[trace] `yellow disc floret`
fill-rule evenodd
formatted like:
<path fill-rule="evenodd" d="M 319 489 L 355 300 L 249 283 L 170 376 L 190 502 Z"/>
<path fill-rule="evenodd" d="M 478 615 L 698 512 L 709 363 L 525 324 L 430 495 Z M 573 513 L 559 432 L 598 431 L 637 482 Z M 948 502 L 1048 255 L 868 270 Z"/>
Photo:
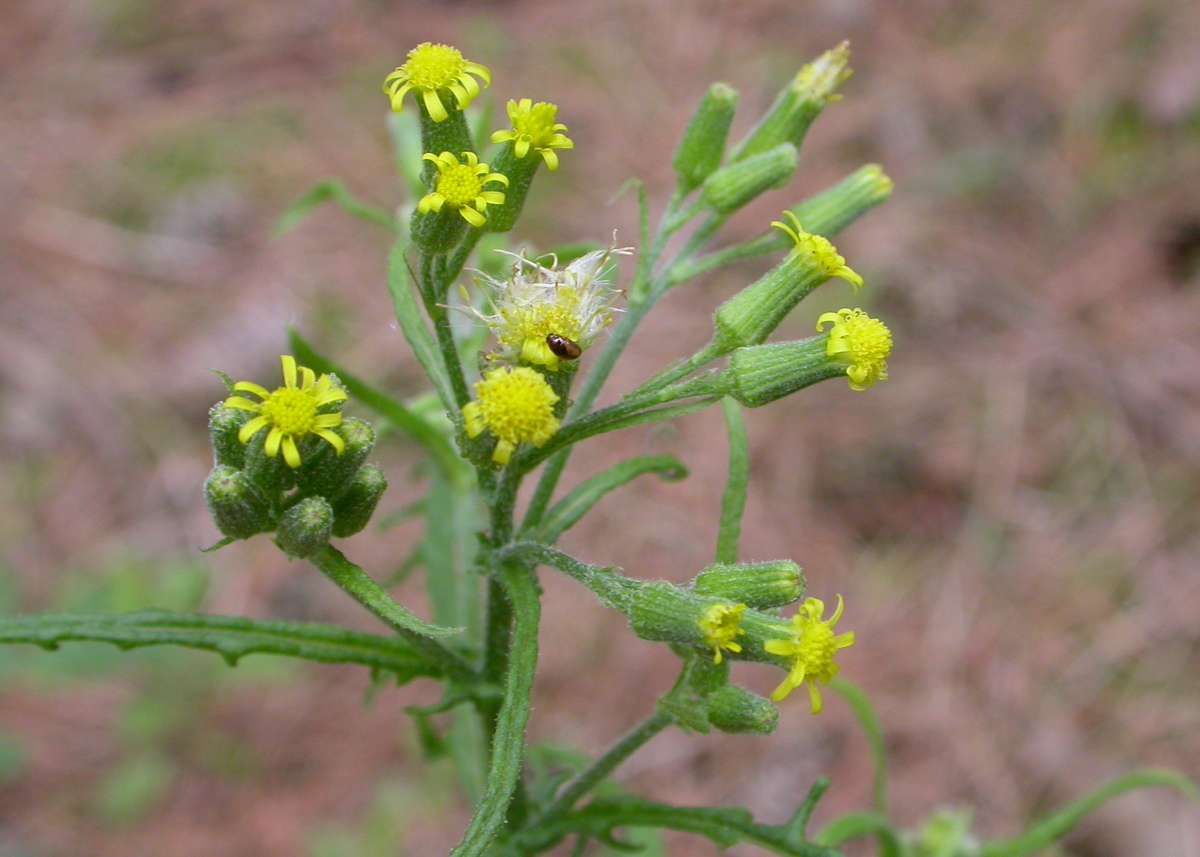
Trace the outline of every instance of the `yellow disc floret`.
<path fill-rule="evenodd" d="M 329 375 L 316 376 L 313 370 L 307 367 L 298 367 L 294 358 L 285 354 L 281 358 L 284 386 L 270 392 L 254 382 L 238 382 L 233 385 L 234 392 L 248 392 L 263 400 L 258 402 L 237 395 L 225 400 L 225 406 L 253 412 L 257 415 L 240 428 L 238 436 L 239 442 L 246 443 L 262 428 L 270 427 L 263 444 L 266 456 L 275 457 L 282 449 L 284 461 L 294 469 L 302 463 L 296 441 L 311 434 L 321 437 L 341 453 L 344 447 L 343 439 L 331 429 L 341 424 L 342 416 L 339 412 L 325 413 L 321 411 L 324 406 L 347 399 L 347 393 L 335 385 Z"/>
<path fill-rule="evenodd" d="M 862 285 L 863 279 L 845 264 L 845 259 L 837 251 L 833 244 L 825 237 L 804 231 L 797 216 L 792 211 L 787 211 L 783 214 L 790 219 L 791 225 L 778 221 L 773 221 L 772 225 L 780 229 L 792 239 L 795 246 L 792 253 L 809 253 L 813 260 L 827 273 L 830 278 L 839 277 L 850 283 L 856 292 Z"/>
<path fill-rule="evenodd" d="M 801 684 L 808 682 L 812 711 L 815 716 L 823 707 L 818 683 L 828 683 L 841 669 L 834 661 L 837 651 L 854 644 L 854 632 L 849 632 L 835 636 L 832 630 L 842 615 L 844 604 L 839 594 L 836 609 L 828 621 L 820 619 L 826 607 L 821 600 L 807 597 L 792 620 L 788 638 L 767 641 L 763 645 L 764 651 L 792 661 L 789 674 L 770 696 L 773 701 L 780 701 Z"/>
<path fill-rule="evenodd" d="M 872 318 L 860 309 L 842 309 L 837 312 L 826 312 L 819 317 L 816 330 L 823 332 L 825 323 L 832 323 L 826 348 L 827 355 L 848 363 L 846 371 L 850 388 L 857 391 L 865 390 L 879 380 L 886 380 L 888 376 L 886 362 L 892 347 L 892 337 L 889 329 L 882 321 Z"/>
<path fill-rule="evenodd" d="M 485 87 L 490 85 L 490 71 L 482 65 L 467 61 L 457 49 L 450 46 L 425 42 L 408 52 L 407 61 L 385 78 L 383 90 L 389 97 L 393 111 L 401 112 L 404 95 L 411 89 L 421 99 L 431 119 L 436 122 L 445 121 L 449 114 L 438 93 L 448 90 L 454 97 L 458 110 L 464 110 L 481 91 L 476 76 L 482 80 Z"/>
<path fill-rule="evenodd" d="M 559 421 L 554 415 L 554 406 L 560 398 L 540 373 L 529 367 L 502 367 L 490 371 L 475 385 L 476 399 L 462 407 L 466 434 L 471 438 L 478 437 L 485 429 L 498 439 L 491 459 L 500 464 L 507 464 L 517 444 L 527 442 L 540 447 L 559 429 Z"/>
<path fill-rule="evenodd" d="M 716 603 L 708 607 L 698 623 L 703 633 L 704 645 L 712 649 L 715 663 L 720 664 L 723 659 L 723 649 L 735 653 L 743 651 L 741 645 L 735 641 L 737 636 L 746 634 L 744 630 L 739 627 L 742 615 L 748 605 L 743 604 L 733 605 Z"/>
<path fill-rule="evenodd" d="M 507 112 L 512 124 L 512 131 L 500 130 L 492 134 L 492 142 L 496 143 L 512 141 L 513 152 L 518 159 L 523 159 L 531 152 L 541 155 L 549 169 L 554 172 L 558 166 L 558 157 L 554 149 L 572 149 L 575 143 L 562 133 L 567 130 L 566 126 L 556 122 L 557 105 L 541 102 L 534 104 L 531 99 L 526 98 L 519 101 L 510 100 L 507 105 Z"/>
<path fill-rule="evenodd" d="M 449 152 L 443 152 L 439 155 L 425 153 L 421 158 L 436 164 L 439 174 L 434 191 L 424 196 L 419 202 L 417 208 L 420 213 L 438 212 L 446 205 L 458 209 L 463 218 L 473 226 L 480 227 L 486 222 L 484 214 L 488 205 L 502 205 L 505 199 L 504 192 L 484 190 L 485 183 L 496 181 L 508 186 L 508 178 L 500 173 L 489 173 L 489 165 L 479 162 L 476 154 L 472 152 L 462 152 L 465 163 L 460 163 L 457 157 Z"/>

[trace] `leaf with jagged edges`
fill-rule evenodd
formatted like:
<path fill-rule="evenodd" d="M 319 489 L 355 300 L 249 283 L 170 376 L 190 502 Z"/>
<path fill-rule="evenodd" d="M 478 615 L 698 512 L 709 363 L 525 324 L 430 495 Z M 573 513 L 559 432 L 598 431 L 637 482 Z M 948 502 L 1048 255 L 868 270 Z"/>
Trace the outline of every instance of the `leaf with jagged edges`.
<path fill-rule="evenodd" d="M 125 649 L 157 645 L 177 645 L 217 652 L 232 666 L 248 654 L 276 654 L 325 663 L 353 663 L 395 676 L 398 685 L 422 676 L 439 677 L 442 671 L 401 639 L 353 631 L 322 623 L 292 622 L 194 614 L 159 610 L 145 610 L 118 614 L 39 614 L 0 619 L 0 644 L 28 643 L 53 651 L 63 642 L 79 641 L 108 642 Z"/>

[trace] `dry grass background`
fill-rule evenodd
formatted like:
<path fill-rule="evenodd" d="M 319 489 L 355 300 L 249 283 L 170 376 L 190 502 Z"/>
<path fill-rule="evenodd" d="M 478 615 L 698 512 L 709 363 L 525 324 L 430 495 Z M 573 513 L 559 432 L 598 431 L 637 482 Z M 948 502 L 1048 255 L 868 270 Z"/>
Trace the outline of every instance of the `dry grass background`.
<path fill-rule="evenodd" d="M 519 237 L 537 245 L 636 233 L 633 201 L 616 193 L 635 174 L 662 205 L 673 143 L 708 82 L 722 78 L 742 91 L 741 130 L 802 61 L 849 37 L 856 74 L 808 137 L 797 181 L 735 218 L 723 240 L 749 237 L 784 207 L 867 161 L 881 162 L 898 185 L 894 199 L 840 236 L 837 246 L 869 282 L 863 300 L 891 323 L 898 342 L 889 381 L 860 396 L 833 382 L 748 416 L 754 467 L 742 553 L 751 560 L 791 556 L 807 568 L 813 594 L 847 599 L 845 625 L 859 636 L 843 667 L 880 705 L 891 757 L 894 814 L 913 827 L 942 805 L 975 806 L 977 830 L 994 837 L 1131 766 L 1167 765 L 1200 778 L 1200 527 L 1200 5 L 1184 0 L 705 2 L 497 0 L 493 2 L 49 0 L 0 8 L 0 306 L 0 560 L 7 611 L 197 604 L 208 612 L 333 620 L 373 628 L 302 563 L 286 564 L 264 539 L 200 556 L 215 537 L 198 490 L 209 465 L 203 419 L 222 389 L 205 368 L 269 381 L 290 323 L 359 374 L 409 394 L 421 383 L 381 288 L 385 238 L 329 209 L 282 238 L 270 233 L 279 210 L 315 181 L 335 175 L 376 205 L 396 204 L 379 82 L 417 41 L 452 41 L 495 73 L 494 96 L 555 100 L 577 146 L 557 175 L 540 177 Z M 230 673 L 207 654 L 118 657 L 77 645 L 55 655 L 9 649 L 0 663 L 0 855 L 355 855 L 444 853 L 466 817 L 442 766 L 422 764 L 399 707 L 432 698 L 428 686 L 384 691 L 365 709 L 361 670 L 246 663 Z M 834 777 L 819 820 L 868 802 L 869 764 L 861 736 L 840 701 L 814 720 L 797 700 L 769 739 L 664 734 L 622 772 L 632 789 L 679 802 L 745 803 L 767 821 L 780 820 L 820 772 Z M 694 468 L 685 483 L 639 482 L 607 500 L 564 543 L 585 560 L 621 564 L 633 575 L 686 580 L 710 557 L 725 453 L 719 414 L 704 412 L 674 426 L 603 439 L 573 460 L 571 480 L 645 449 L 675 452 Z M 594 751 L 645 714 L 670 677 L 671 656 L 633 638 L 571 583 L 551 578 L 532 734 Z M 1200 856 L 1199 815 L 1181 799 L 1156 792 L 1120 798 L 1079 829 L 1063 850 L 1074 855 Z M 713 306 L 763 269 L 749 264 L 670 295 L 616 371 L 612 396 L 705 340 Z M 402 527 L 356 537 L 347 550 L 382 575 L 415 535 Z M 394 511 L 417 494 L 411 451 L 399 441 L 380 452 L 394 482 L 384 507 Z M 831 285 L 787 322 L 792 333 L 851 298 Z M 708 843 L 678 838 L 672 854 L 713 854 Z M 744 682 L 767 691 L 778 676 L 746 668 Z"/>

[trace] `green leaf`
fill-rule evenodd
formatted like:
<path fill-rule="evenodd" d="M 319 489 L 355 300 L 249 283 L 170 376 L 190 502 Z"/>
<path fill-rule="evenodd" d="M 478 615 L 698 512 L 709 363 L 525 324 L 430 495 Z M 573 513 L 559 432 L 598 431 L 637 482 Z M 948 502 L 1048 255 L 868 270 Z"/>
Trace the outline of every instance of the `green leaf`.
<path fill-rule="evenodd" d="M 719 563 L 735 563 L 738 559 L 742 515 L 744 511 L 749 474 L 749 454 L 746 430 L 740 405 L 728 396 L 720 400 L 729 438 L 729 458 L 727 483 L 722 500 L 715 561 Z"/>
<path fill-rule="evenodd" d="M 873 705 L 865 692 L 856 685 L 843 677 L 838 676 L 830 681 L 829 686 L 849 704 L 865 733 L 873 761 L 873 802 L 875 811 L 884 816 L 887 816 L 887 786 L 886 753 L 880 722 Z"/>
<path fill-rule="evenodd" d="M 1173 771 L 1158 769 L 1141 769 L 1111 780 L 1048 817 L 1036 822 L 1020 835 L 1011 839 L 987 843 L 980 848 L 979 857 L 1020 857 L 1038 852 L 1067 835 L 1082 819 L 1108 800 L 1126 791 L 1153 786 L 1169 786 L 1194 800 L 1200 799 L 1200 791 L 1190 779 Z"/>
<path fill-rule="evenodd" d="M 395 314 L 402 332 L 422 367 L 430 379 L 447 413 L 457 414 L 458 410 L 442 356 L 420 313 L 412 288 L 406 254 L 406 240 L 401 238 L 394 243 L 388 259 L 388 287 L 392 298 Z"/>
<path fill-rule="evenodd" d="M 286 208 L 275 224 L 275 234 L 282 234 L 293 228 L 317 206 L 327 201 L 332 201 L 348 214 L 382 227 L 390 231 L 395 231 L 396 225 L 394 216 L 389 212 L 357 200 L 339 179 L 327 179 L 316 184 Z"/>
<path fill-rule="evenodd" d="M 685 478 L 688 474 L 687 468 L 673 455 L 641 456 L 619 463 L 608 470 L 587 479 L 551 508 L 537 528 L 535 540 L 552 545 L 561 534 L 574 525 L 606 494 L 645 473 L 658 473 L 668 480 L 675 481 Z"/>
<path fill-rule="evenodd" d="M 439 677 L 443 671 L 402 640 L 348 630 L 330 625 L 195 614 L 156 610 L 114 614 L 38 614 L 0 620 L 0 643 L 30 643 L 52 651 L 65 641 L 109 642 L 123 649 L 160 645 L 177 645 L 219 653 L 231 666 L 248 654 L 276 654 L 326 663 L 354 663 L 394 674 L 401 683 L 419 676 Z"/>
<path fill-rule="evenodd" d="M 464 479 L 469 471 L 445 435 L 432 423 L 394 398 L 367 384 L 315 351 L 309 343 L 294 329 L 289 329 L 289 341 L 291 350 L 301 364 L 311 367 L 319 373 L 335 373 L 353 398 L 375 411 L 427 449 L 444 474 L 453 479 Z"/>

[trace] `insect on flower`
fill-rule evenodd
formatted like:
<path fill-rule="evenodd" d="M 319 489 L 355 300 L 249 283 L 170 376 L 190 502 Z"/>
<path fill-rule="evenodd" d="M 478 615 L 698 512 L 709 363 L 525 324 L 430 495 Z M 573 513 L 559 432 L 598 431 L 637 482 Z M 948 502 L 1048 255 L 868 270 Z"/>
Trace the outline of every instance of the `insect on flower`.
<path fill-rule="evenodd" d="M 581 356 L 582 350 L 581 346 L 573 340 L 555 333 L 551 333 L 546 336 L 546 345 L 554 355 L 563 360 L 576 360 Z"/>

